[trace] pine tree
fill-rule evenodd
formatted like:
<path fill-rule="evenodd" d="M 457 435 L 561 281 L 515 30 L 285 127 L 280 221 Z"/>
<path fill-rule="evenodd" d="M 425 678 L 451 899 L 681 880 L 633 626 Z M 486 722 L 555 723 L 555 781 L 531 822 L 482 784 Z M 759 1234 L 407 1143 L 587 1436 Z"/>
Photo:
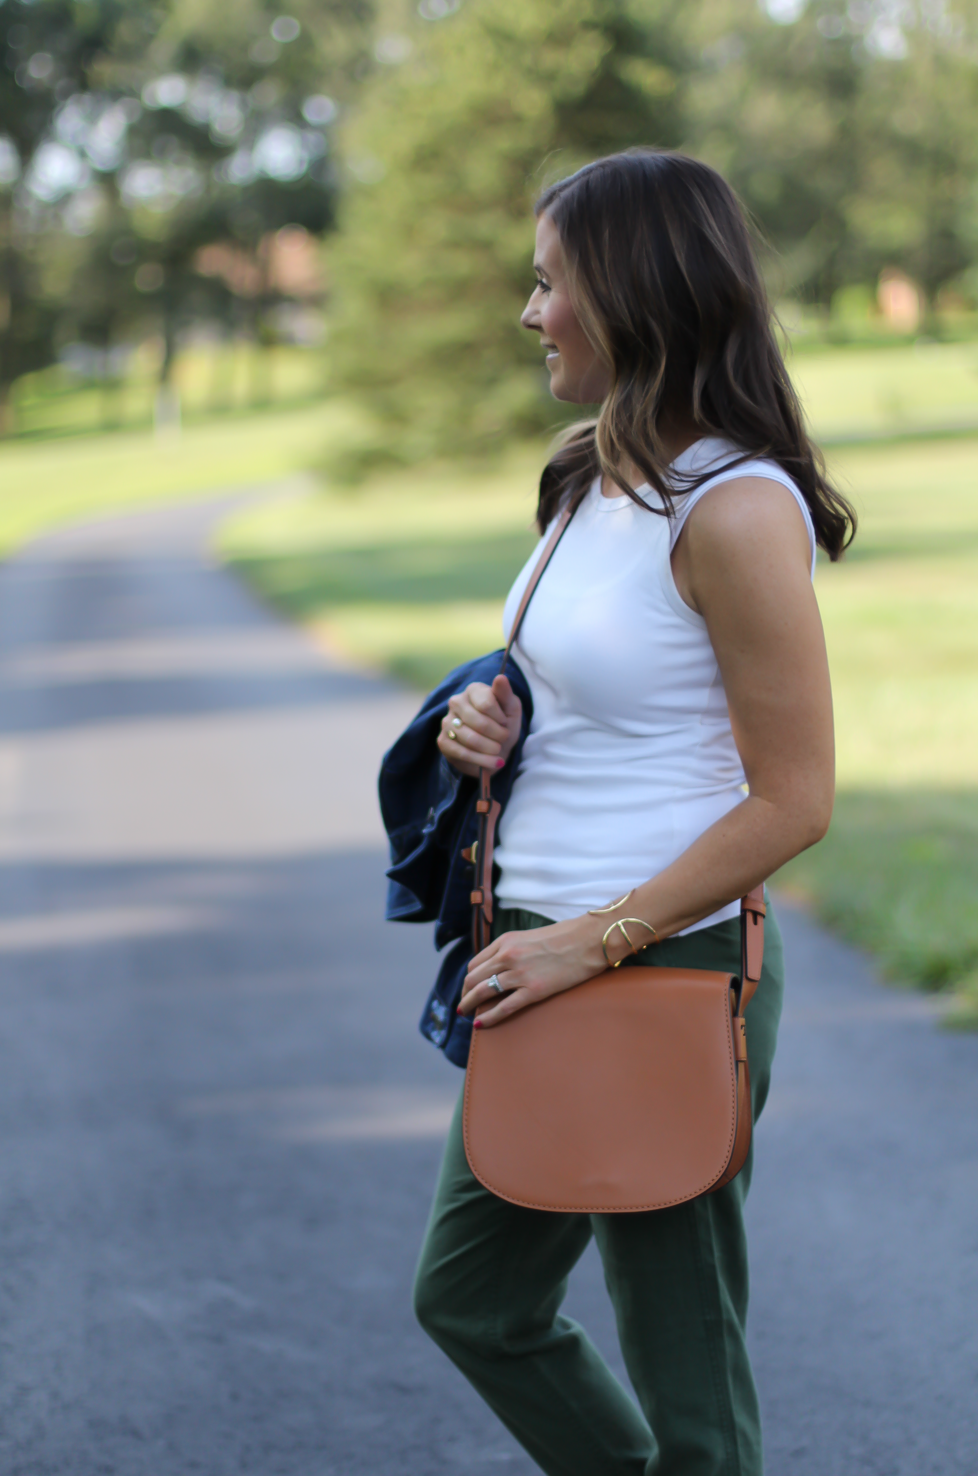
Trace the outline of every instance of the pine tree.
<path fill-rule="evenodd" d="M 343 470 L 352 473 L 372 460 L 410 460 L 467 449 L 483 452 L 508 434 L 538 431 L 556 420 L 537 346 L 518 324 L 532 282 L 533 200 L 545 184 L 597 155 L 634 144 L 675 145 L 682 138 L 683 70 L 677 27 L 678 5 L 595 0 L 470 0 L 457 12 L 431 1 L 420 12 L 443 16 L 435 22 L 405 16 L 403 35 L 380 36 L 378 55 L 392 60 L 368 86 L 344 140 L 354 185 L 348 193 L 333 254 L 335 325 L 330 344 L 335 385 L 369 399 L 383 429 L 352 451 Z"/>

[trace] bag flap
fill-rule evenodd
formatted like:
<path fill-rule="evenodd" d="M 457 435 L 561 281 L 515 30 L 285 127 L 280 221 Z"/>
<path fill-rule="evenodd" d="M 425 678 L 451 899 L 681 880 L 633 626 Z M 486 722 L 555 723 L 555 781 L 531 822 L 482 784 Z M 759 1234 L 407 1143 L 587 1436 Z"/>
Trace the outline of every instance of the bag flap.
<path fill-rule="evenodd" d="M 732 1028 L 731 975 L 702 971 L 634 966 L 609 972 L 519 1012 L 492 1029 L 473 1032 L 465 1090 L 464 1129 L 466 1154 L 474 1175 L 497 1196 L 528 1207 L 575 1212 L 639 1211 L 663 1208 L 704 1194 L 720 1179 L 731 1160 L 737 1130 L 737 1067 Z"/>

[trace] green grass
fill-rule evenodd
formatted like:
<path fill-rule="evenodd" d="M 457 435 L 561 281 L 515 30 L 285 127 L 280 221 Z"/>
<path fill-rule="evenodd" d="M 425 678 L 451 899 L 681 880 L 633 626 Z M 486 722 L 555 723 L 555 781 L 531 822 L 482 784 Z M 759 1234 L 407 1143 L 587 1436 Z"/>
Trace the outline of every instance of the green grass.
<path fill-rule="evenodd" d="M 958 343 L 920 343 L 901 347 L 859 347 L 805 353 L 802 349 L 789 358 L 789 366 L 818 438 L 826 444 L 866 437 L 884 437 L 968 427 L 978 432 L 978 341 Z"/>
<path fill-rule="evenodd" d="M 978 1026 L 978 789 L 881 788 L 841 789 L 827 840 L 790 863 L 776 878 L 787 894 L 811 906 L 828 926 L 877 956 L 887 977 L 934 991 L 952 989 L 957 996 L 949 1024 Z"/>
<path fill-rule="evenodd" d="M 241 419 L 188 427 L 180 433 L 156 437 L 149 431 L 31 443 L 16 441 L 0 445 L 0 555 L 50 527 L 95 513 L 153 502 L 200 497 L 226 489 L 269 482 L 313 465 L 321 455 L 323 443 L 333 428 L 346 423 L 347 415 L 338 408 L 319 405 L 298 410 L 257 412 Z"/>
<path fill-rule="evenodd" d="M 835 701 L 839 788 L 834 819 L 826 840 L 785 867 L 778 881 L 807 900 L 826 923 L 879 958 L 887 975 L 929 989 L 953 989 L 957 1001 L 948 1023 L 978 1028 L 978 439 L 847 450 L 832 454 L 832 466 L 857 503 L 862 525 L 852 553 L 839 565 L 820 564 L 815 581 L 829 649 Z"/>
<path fill-rule="evenodd" d="M 978 340 L 864 342 L 841 348 L 800 335 L 790 364 L 819 437 L 826 442 L 978 426 Z M 181 398 L 185 422 L 247 412 L 257 405 L 298 404 L 321 395 L 327 360 L 321 349 L 282 345 L 259 349 L 247 342 L 188 347 L 177 357 L 172 378 Z M 57 365 L 19 379 L 12 398 L 15 434 L 30 437 L 91 433 L 112 429 L 144 429 L 152 424 L 159 348 L 149 341 L 133 355 L 123 381 L 101 384 L 82 381 Z"/>
<path fill-rule="evenodd" d="M 514 576 L 534 546 L 536 535 L 532 528 L 536 483 L 545 447 L 520 447 L 489 469 L 445 466 L 381 475 L 355 490 L 330 490 L 253 510 L 225 524 L 219 545 L 225 558 L 257 591 L 290 616 L 306 622 L 351 658 L 391 673 L 422 689 L 433 686 L 448 670 L 475 653 L 501 645 L 502 602 Z"/>
<path fill-rule="evenodd" d="M 185 349 L 177 358 L 173 372 L 173 387 L 179 392 L 184 423 L 251 412 L 256 406 L 295 405 L 321 395 L 326 371 L 322 351 L 279 344 L 261 349 L 246 341 Z M 83 380 L 58 365 L 21 377 L 12 393 L 13 435 L 32 438 L 151 428 L 157 387 L 159 347 L 149 342 L 136 351 L 122 380 L 99 383 Z"/>

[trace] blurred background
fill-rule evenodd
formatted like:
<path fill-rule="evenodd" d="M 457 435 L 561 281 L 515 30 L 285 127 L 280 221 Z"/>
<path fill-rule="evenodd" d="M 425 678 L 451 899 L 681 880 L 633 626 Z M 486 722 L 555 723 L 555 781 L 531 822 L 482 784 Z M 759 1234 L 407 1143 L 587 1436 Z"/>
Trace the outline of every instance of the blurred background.
<path fill-rule="evenodd" d="M 535 477 L 560 413 L 518 314 L 531 282 L 532 199 L 544 184 L 599 153 L 642 142 L 683 148 L 715 164 L 737 188 L 756 222 L 792 372 L 833 473 L 861 511 L 860 537 L 843 564 L 817 573 L 837 696 L 840 798 L 830 838 L 780 879 L 839 931 L 874 951 L 895 980 L 957 993 L 951 1022 L 978 1023 L 978 172 L 978 6 L 971 0 L 402 0 L 297 0 L 285 14 L 263 0 L 3 0 L 0 20 L 0 545 L 8 553 L 45 528 L 94 512 L 292 478 L 288 492 L 227 520 L 216 539 L 220 557 L 266 599 L 314 630 L 333 652 L 423 689 L 461 659 L 498 643 L 500 601 L 530 547 Z"/>
<path fill-rule="evenodd" d="M 436 966 L 429 930 L 382 924 L 384 843 L 374 794 L 378 760 L 431 685 L 462 659 L 500 645 L 502 600 L 531 547 L 537 477 L 563 413 L 519 314 L 532 284 L 533 202 L 541 187 L 598 154 L 637 143 L 684 148 L 722 169 L 752 213 L 789 364 L 833 475 L 860 509 L 859 538 L 842 563 L 816 570 L 836 699 L 839 794 L 829 836 L 776 877 L 791 981 L 750 1203 L 754 1281 L 750 1331 L 774 1475 L 975 1476 L 978 1158 L 978 856 L 978 0 L 14 0 L 0 0 L 0 1203 L 0 1471 L 11 1476 L 184 1475 L 425 1475 L 531 1465 L 413 1323 L 409 1285 L 460 1075 L 415 1030 Z M 575 1270 L 569 1302 L 624 1378 L 596 1254 Z"/>

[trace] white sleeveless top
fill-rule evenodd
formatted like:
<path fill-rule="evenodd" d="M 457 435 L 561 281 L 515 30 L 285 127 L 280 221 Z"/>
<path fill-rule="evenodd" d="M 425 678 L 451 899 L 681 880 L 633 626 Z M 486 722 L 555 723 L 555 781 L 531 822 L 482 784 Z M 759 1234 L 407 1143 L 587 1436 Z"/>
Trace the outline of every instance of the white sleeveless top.
<path fill-rule="evenodd" d="M 645 511 L 626 496 L 605 498 L 598 478 L 575 513 L 531 601 L 514 652 L 533 694 L 533 718 L 509 802 L 501 818 L 496 856 L 501 872 L 497 893 L 500 906 L 525 908 L 559 922 L 605 904 L 658 874 L 746 796 L 746 779 L 732 733 L 722 680 L 703 618 L 684 602 L 673 580 L 670 555 L 693 505 L 711 488 L 731 478 L 762 477 L 783 483 L 794 496 L 809 528 L 814 572 L 815 535 L 808 507 L 793 480 L 775 462 L 755 459 L 722 473 L 677 499 L 674 519 Z M 730 443 L 703 438 L 673 463 L 673 472 L 699 475 L 740 455 Z M 540 542 L 507 596 L 503 624 L 507 634 L 544 540 Z M 738 916 L 736 901 L 685 932 Z M 657 493 L 646 486 L 638 490 L 649 505 L 662 505 Z"/>

